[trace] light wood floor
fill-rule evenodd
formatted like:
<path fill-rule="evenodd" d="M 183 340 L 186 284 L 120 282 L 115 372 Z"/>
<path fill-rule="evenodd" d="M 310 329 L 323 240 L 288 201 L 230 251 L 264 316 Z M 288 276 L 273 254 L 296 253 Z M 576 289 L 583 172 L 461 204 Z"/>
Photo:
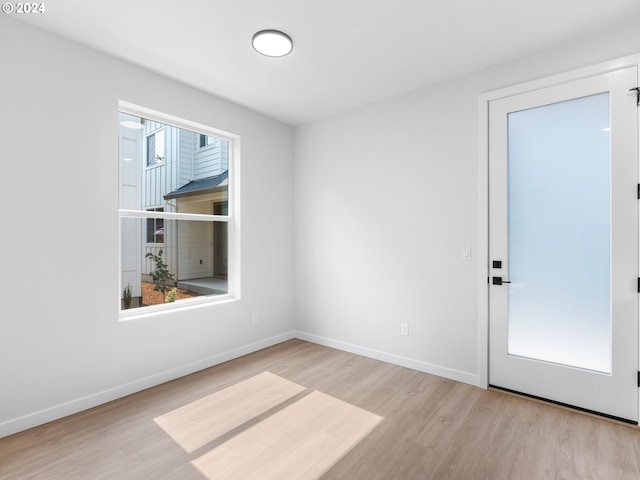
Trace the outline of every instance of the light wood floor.
<path fill-rule="evenodd" d="M 0 440 L 0 479 L 88 480 L 101 479 L 119 480 L 140 479 L 205 480 L 192 463 L 203 452 L 187 453 L 153 419 L 267 371 L 309 389 L 319 391 L 384 418 L 369 434 L 328 470 L 320 479 L 367 480 L 451 479 L 456 480 L 487 479 L 495 480 L 580 479 L 627 480 L 640 479 L 640 430 L 497 391 L 487 391 L 463 384 L 298 340 L 293 340 L 81 413 Z M 211 449 L 233 438 L 240 431 L 232 431 L 206 446 Z M 248 423 L 256 424 L 274 415 L 273 408 Z"/>

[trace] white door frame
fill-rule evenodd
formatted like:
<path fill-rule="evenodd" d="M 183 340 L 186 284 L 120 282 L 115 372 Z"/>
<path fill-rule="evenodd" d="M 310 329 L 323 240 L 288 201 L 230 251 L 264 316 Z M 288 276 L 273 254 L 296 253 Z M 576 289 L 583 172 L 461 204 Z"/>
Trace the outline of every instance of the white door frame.
<path fill-rule="evenodd" d="M 477 280 L 478 290 L 478 386 L 482 388 L 489 388 L 489 286 L 488 282 L 489 272 L 489 102 L 508 96 L 520 94 L 617 70 L 621 68 L 636 66 L 640 67 L 640 54 L 613 60 L 595 65 L 512 86 L 479 95 L 478 112 L 478 202 L 478 229 L 477 248 L 478 276 Z"/>

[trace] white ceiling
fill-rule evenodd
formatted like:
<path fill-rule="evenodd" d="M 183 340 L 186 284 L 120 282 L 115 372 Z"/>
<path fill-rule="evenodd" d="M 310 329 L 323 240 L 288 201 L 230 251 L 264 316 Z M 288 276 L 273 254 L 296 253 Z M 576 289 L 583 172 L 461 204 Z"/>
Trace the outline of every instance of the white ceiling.
<path fill-rule="evenodd" d="M 253 0 L 57 0 L 46 3 L 45 14 L 12 15 L 17 18 L 243 105 L 292 125 L 297 125 L 482 68 L 617 28 L 640 18 L 640 0 Z M 282 29 L 294 39 L 294 51 L 285 58 L 270 58 L 259 55 L 251 47 L 251 37 L 256 31 L 269 28 Z"/>

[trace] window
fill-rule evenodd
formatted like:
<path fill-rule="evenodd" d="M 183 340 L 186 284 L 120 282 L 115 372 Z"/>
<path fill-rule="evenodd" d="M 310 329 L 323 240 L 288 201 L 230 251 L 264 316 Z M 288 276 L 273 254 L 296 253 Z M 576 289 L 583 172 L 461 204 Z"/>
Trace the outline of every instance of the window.
<path fill-rule="evenodd" d="M 146 149 L 147 166 L 152 166 L 163 163 L 165 159 L 165 139 L 164 130 L 161 130 L 147 136 Z"/>
<path fill-rule="evenodd" d="M 147 224 L 146 241 L 147 243 L 164 244 L 164 218 L 147 218 Z M 163 212 L 164 208 L 155 208 L 147 209 L 147 211 L 154 211 Z"/>
<path fill-rule="evenodd" d="M 120 289 L 121 315 L 126 316 L 150 309 L 160 310 L 188 304 L 209 302 L 237 298 L 239 281 L 237 273 L 238 257 L 237 213 L 233 196 L 234 172 L 233 165 L 239 155 L 234 149 L 237 137 L 197 124 L 141 109 L 127 104 L 121 104 L 119 137 L 120 257 L 121 284 Z M 202 150 L 203 137 L 207 148 Z"/>
<path fill-rule="evenodd" d="M 213 137 L 201 134 L 199 137 L 199 144 L 200 148 L 202 148 L 215 143 L 215 138 Z"/>

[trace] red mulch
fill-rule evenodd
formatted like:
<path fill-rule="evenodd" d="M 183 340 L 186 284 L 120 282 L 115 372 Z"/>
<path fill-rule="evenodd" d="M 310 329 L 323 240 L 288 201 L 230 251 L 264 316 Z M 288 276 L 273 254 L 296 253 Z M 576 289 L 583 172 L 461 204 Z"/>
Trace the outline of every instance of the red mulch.
<path fill-rule="evenodd" d="M 160 304 L 165 303 L 163 296 L 161 292 L 154 291 L 155 284 L 148 282 L 142 282 L 142 304 L 145 306 Z M 176 300 L 194 297 L 200 295 L 183 289 L 178 289 L 177 291 Z"/>

